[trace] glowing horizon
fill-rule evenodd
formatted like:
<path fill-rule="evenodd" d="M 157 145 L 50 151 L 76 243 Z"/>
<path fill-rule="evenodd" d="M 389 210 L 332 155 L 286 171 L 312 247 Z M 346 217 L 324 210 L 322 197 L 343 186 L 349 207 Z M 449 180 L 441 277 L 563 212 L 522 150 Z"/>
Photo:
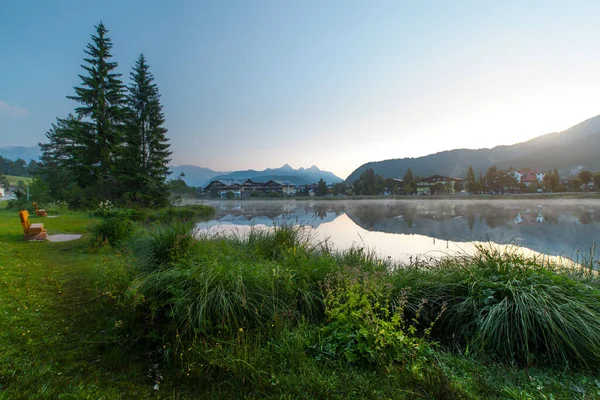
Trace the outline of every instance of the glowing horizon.
<path fill-rule="evenodd" d="M 114 45 L 113 56 L 126 83 L 137 54 L 143 50 L 160 90 L 173 151 L 172 165 L 191 164 L 222 171 L 275 168 L 287 163 L 296 168 L 314 165 L 344 178 L 365 162 L 395 158 L 416 157 L 459 148 L 484 148 L 519 143 L 544 134 L 561 131 L 600 114 L 600 52 L 594 51 L 600 32 L 600 1 L 555 2 L 401 2 L 328 1 L 280 2 L 261 0 L 250 2 L 148 2 L 145 8 L 112 0 L 99 4 L 42 3 L 33 8 L 19 2 L 8 4 L 0 19 L 0 36 L 5 59 L 15 61 L 0 64 L 0 141 L 0 145 L 32 145 L 42 141 L 54 118 L 67 116 L 77 105 L 65 98 L 78 85 L 84 49 L 97 22 L 104 21 Z M 135 21 L 122 15 L 137 15 Z"/>

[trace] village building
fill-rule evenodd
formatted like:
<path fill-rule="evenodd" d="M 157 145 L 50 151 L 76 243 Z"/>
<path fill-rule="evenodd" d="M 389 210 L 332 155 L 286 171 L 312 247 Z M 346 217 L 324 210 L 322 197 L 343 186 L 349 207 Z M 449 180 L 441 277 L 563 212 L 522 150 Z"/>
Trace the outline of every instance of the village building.
<path fill-rule="evenodd" d="M 417 194 L 421 195 L 438 194 L 451 194 L 456 192 L 456 188 L 459 186 L 455 184 L 462 182 L 462 180 L 458 178 L 454 178 L 440 175 L 435 175 L 415 181 L 417 188 Z"/>
<path fill-rule="evenodd" d="M 537 169 L 525 169 L 513 171 L 513 175 L 515 179 L 516 179 L 518 183 L 524 183 L 525 187 L 529 187 L 535 182 L 539 184 L 543 183 L 543 178 L 544 180 L 545 173 L 540 171 Z"/>
<path fill-rule="evenodd" d="M 284 196 L 292 196 L 296 194 L 296 186 L 288 181 L 280 181 L 270 180 L 267 182 L 258 182 L 250 179 L 242 180 L 235 180 L 222 179 L 211 181 L 204 189 L 204 193 L 212 193 L 215 197 L 226 198 L 229 192 L 233 193 L 234 198 L 241 198 L 250 197 L 254 193 L 268 194 L 273 192 L 282 194 Z"/>

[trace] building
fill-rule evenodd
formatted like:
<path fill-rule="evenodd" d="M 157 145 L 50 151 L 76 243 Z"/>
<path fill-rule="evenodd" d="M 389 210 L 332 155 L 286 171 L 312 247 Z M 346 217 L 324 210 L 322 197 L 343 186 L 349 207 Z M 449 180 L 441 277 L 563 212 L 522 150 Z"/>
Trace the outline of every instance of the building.
<path fill-rule="evenodd" d="M 520 170 L 513 171 L 513 175 L 518 183 L 524 183 L 525 187 L 530 187 L 534 181 L 539 184 L 543 183 L 543 178 L 544 180 L 545 173 L 540 171 L 536 169 L 526 169 Z"/>
<path fill-rule="evenodd" d="M 435 175 L 415 181 L 417 188 L 417 194 L 421 195 L 438 194 L 452 194 L 456 192 L 455 185 L 457 189 L 459 187 L 456 184 L 462 182 L 462 180 L 458 178 L 447 177 L 440 175 Z"/>
<path fill-rule="evenodd" d="M 204 189 L 204 193 L 210 193 L 215 197 L 226 198 L 228 192 L 232 192 L 235 199 L 249 197 L 254 193 L 260 194 L 279 193 L 285 196 L 292 196 L 296 194 L 296 186 L 288 181 L 278 181 L 270 180 L 267 182 L 258 182 L 250 179 L 242 180 L 233 180 L 222 179 L 211 181 Z"/>

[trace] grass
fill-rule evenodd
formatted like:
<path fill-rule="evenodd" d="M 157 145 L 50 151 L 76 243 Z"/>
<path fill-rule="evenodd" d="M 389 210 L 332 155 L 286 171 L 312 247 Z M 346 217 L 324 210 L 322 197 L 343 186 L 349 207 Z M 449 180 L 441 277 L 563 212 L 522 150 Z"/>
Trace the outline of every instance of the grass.
<path fill-rule="evenodd" d="M 532 360 L 529 365 L 504 361 L 484 346 L 477 352 L 462 341 L 444 342 L 444 329 L 450 329 L 450 310 L 459 306 L 446 300 L 450 287 L 479 287 L 472 282 L 493 282 L 485 269 L 468 276 L 469 267 L 447 266 L 442 277 L 421 266 L 390 272 L 388 264 L 357 248 L 339 255 L 311 245 L 296 230 L 286 228 L 276 233 L 256 232 L 250 237 L 193 238 L 185 224 L 150 228 L 149 233 L 138 238 L 132 251 L 122 247 L 105 247 L 90 251 L 91 230 L 100 220 L 85 213 L 62 212 L 56 219 L 32 217 L 32 222 L 43 222 L 51 233 L 84 233 L 83 239 L 62 243 L 24 243 L 15 210 L 0 210 L 0 399 L 53 398 L 143 399 L 148 398 L 416 398 L 563 399 L 600 397 L 600 383 L 593 370 L 568 368 L 559 360 Z M 365 275 L 361 282 L 389 283 L 391 287 L 379 290 L 381 300 L 409 284 L 414 297 L 419 293 L 428 293 L 432 308 L 445 298 L 449 309 L 433 326 L 432 335 L 438 330 L 439 347 L 427 338 L 420 342 L 428 348 L 407 362 L 390 361 L 379 365 L 345 360 L 332 353 L 332 344 L 360 345 L 351 338 L 331 335 L 354 332 L 330 328 L 329 318 L 345 318 L 346 313 L 328 313 L 323 298 L 324 282 L 337 275 L 340 280 L 348 267 Z M 329 292 L 337 310 L 367 310 L 366 317 L 379 324 L 388 321 L 385 313 L 374 313 L 366 285 L 350 290 Z M 589 292 L 596 290 L 594 278 L 584 274 L 574 277 L 554 272 L 547 278 L 552 286 L 586 284 Z M 358 294 L 365 308 L 346 308 L 348 293 Z M 409 335 L 421 338 L 426 323 Z M 379 337 L 379 327 L 363 337 Z M 368 329 L 371 324 L 362 324 L 355 318 L 358 329 Z M 412 325 L 409 303 L 406 307 L 408 325 Z M 400 311 L 401 305 L 390 301 L 388 306 Z M 584 292 L 574 291 L 578 299 L 586 296 Z M 475 299 L 478 291 L 465 292 Z M 435 288 L 427 288 L 434 281 L 440 281 Z M 356 288 L 356 280 L 344 283 Z"/>
<path fill-rule="evenodd" d="M 26 185 L 30 183 L 34 179 L 31 177 L 26 177 L 9 175 L 5 175 L 11 185 L 17 185 L 19 181 L 23 181 L 25 184 Z"/>
<path fill-rule="evenodd" d="M 399 271 L 394 276 L 394 284 L 402 288 L 411 286 L 416 301 L 422 298 L 431 299 L 433 313 L 443 303 L 448 309 L 439 322 L 436 332 L 442 341 L 451 337 L 453 343 L 471 350 L 493 355 L 501 360 L 528 365 L 535 362 L 566 366 L 572 364 L 596 368 L 600 363 L 600 294 L 597 275 L 586 269 L 566 269 L 545 261 L 533 258 L 525 258 L 516 251 L 503 253 L 490 248 L 481 248 L 475 256 L 454 257 Z"/>

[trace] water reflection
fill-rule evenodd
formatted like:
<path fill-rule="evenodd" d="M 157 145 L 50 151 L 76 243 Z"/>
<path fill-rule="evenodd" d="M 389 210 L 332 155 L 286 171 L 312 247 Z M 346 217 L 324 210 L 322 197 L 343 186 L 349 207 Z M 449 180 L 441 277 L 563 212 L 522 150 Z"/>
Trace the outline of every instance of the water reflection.
<path fill-rule="evenodd" d="M 376 249 L 383 256 L 388 255 L 400 259 L 415 255 L 470 249 L 474 243 L 489 242 L 500 244 L 515 244 L 526 249 L 554 256 L 562 256 L 579 261 L 590 256 L 590 250 L 594 247 L 600 232 L 600 202 L 587 200 L 507 201 L 460 200 L 452 201 L 410 200 L 338 201 L 275 201 L 207 202 L 218 210 L 214 220 L 198 224 L 199 229 L 219 229 L 258 225 L 271 226 L 278 223 L 294 223 L 311 226 L 320 238 L 328 238 L 336 248 L 346 248 L 354 244 Z"/>

